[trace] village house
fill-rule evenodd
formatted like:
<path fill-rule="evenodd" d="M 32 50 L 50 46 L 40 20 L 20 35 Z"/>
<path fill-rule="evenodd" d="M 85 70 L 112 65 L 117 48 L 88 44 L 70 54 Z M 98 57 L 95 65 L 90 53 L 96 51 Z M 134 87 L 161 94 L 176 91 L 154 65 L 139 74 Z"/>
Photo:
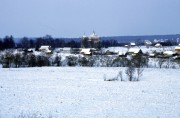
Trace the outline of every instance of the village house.
<path fill-rule="evenodd" d="M 152 42 L 148 40 L 145 40 L 144 43 L 147 48 L 150 48 L 148 47 L 152 45 Z"/>
<path fill-rule="evenodd" d="M 179 45 L 175 47 L 175 52 L 178 54 L 180 54 L 180 43 Z"/>
<path fill-rule="evenodd" d="M 127 52 L 119 51 L 118 54 L 119 57 L 127 57 Z"/>
<path fill-rule="evenodd" d="M 131 55 L 139 55 L 143 54 L 142 50 L 139 48 L 130 48 L 127 53 Z"/>
<path fill-rule="evenodd" d="M 164 56 L 169 57 L 171 57 L 175 55 L 175 52 L 171 51 L 167 51 L 163 52 Z"/>
<path fill-rule="evenodd" d="M 130 42 L 130 47 L 135 47 L 137 45 L 133 42 Z"/>
<path fill-rule="evenodd" d="M 163 46 L 159 43 L 158 43 L 154 45 L 156 46 L 154 47 L 159 48 Z"/>
<path fill-rule="evenodd" d="M 41 46 L 39 49 L 39 51 L 49 53 L 53 52 L 51 50 L 51 46 Z"/>
<path fill-rule="evenodd" d="M 81 49 L 80 53 L 84 55 L 92 55 L 92 50 L 89 48 L 84 48 L 82 49 Z"/>

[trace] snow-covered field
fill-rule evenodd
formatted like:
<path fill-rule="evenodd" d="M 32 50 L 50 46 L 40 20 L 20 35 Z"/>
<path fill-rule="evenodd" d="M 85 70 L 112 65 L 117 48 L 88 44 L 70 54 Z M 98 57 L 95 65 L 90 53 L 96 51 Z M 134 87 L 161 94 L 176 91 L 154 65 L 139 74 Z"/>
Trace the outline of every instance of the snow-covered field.
<path fill-rule="evenodd" d="M 146 52 L 151 53 L 154 51 L 158 52 L 171 51 L 175 51 L 175 46 L 165 46 L 160 48 L 152 47 L 146 48 L 146 46 L 142 46 L 138 47 L 134 47 L 136 48 L 140 48 L 141 49 L 143 53 L 148 53 Z M 126 52 L 129 50 L 125 47 L 111 47 L 103 49 L 106 51 L 108 50 L 114 52 Z"/>
<path fill-rule="evenodd" d="M 12 68 L 8 69 L 0 68 L 0 118 L 11 118 L 25 115 L 30 116 L 34 114 L 40 117 L 50 117 L 48 116 L 64 118 L 97 118 L 180 118 L 180 69 L 154 69 L 156 68 L 145 69 L 142 77 L 139 82 L 119 81 L 113 81 L 111 82 L 102 80 L 105 73 L 109 77 L 115 77 L 120 70 L 124 71 L 126 68 L 108 68 L 68 67 L 44 67 L 40 68 L 20 68 L 16 69 Z"/>

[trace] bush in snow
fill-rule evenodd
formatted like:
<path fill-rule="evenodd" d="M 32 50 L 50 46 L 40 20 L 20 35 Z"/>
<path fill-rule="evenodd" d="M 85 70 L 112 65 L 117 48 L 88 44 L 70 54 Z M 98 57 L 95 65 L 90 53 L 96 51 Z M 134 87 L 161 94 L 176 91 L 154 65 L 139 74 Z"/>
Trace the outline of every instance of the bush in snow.
<path fill-rule="evenodd" d="M 88 65 L 89 67 L 93 67 L 95 63 L 95 59 L 93 57 L 89 57 L 88 60 Z"/>
<path fill-rule="evenodd" d="M 30 114 L 31 113 L 26 114 L 22 112 L 21 114 L 14 118 L 53 118 L 53 117 L 50 113 L 48 116 L 44 116 L 40 113 L 38 112 Z"/>
<path fill-rule="evenodd" d="M 57 66 L 61 66 L 61 56 L 56 55 L 53 63 L 54 64 Z"/>
<path fill-rule="evenodd" d="M 142 76 L 144 69 L 144 68 L 139 67 L 141 68 L 136 68 L 136 70 L 137 76 L 136 81 L 139 81 L 141 76 Z"/>
<path fill-rule="evenodd" d="M 118 71 L 120 72 L 116 75 L 118 76 L 112 77 L 107 78 L 106 74 L 105 73 L 103 77 L 104 81 L 119 81 L 119 78 L 122 82 L 123 80 L 122 71 Z"/>
<path fill-rule="evenodd" d="M 45 66 L 50 66 L 50 56 L 46 54 L 40 54 L 42 55 L 38 55 L 36 58 L 37 67 L 38 66 L 40 67 Z"/>
<path fill-rule="evenodd" d="M 89 61 L 87 61 L 89 60 L 84 57 L 79 57 L 78 62 L 80 66 L 88 66 Z"/>
<path fill-rule="evenodd" d="M 16 53 L 14 56 L 14 63 L 16 68 L 20 67 L 21 63 L 21 54 L 20 53 Z"/>
<path fill-rule="evenodd" d="M 66 58 L 68 67 L 69 66 L 76 66 L 78 61 L 77 62 L 78 58 L 74 56 L 69 56 L 67 57 Z"/>
<path fill-rule="evenodd" d="M 127 65 L 127 60 L 128 62 L 127 58 L 123 57 L 118 57 L 114 59 L 112 63 L 112 66 L 115 67 L 126 67 Z"/>
<path fill-rule="evenodd" d="M 149 59 L 145 56 L 137 55 L 139 56 L 135 56 L 131 59 L 131 63 L 134 65 L 137 76 L 138 77 L 134 78 L 135 81 L 139 81 L 139 80 L 143 73 L 144 69 L 143 67 L 148 65 Z"/>
<path fill-rule="evenodd" d="M 33 67 L 37 66 L 36 60 L 36 56 L 34 54 L 30 54 L 29 56 L 28 54 L 28 65 L 29 67 Z"/>
<path fill-rule="evenodd" d="M 159 68 L 162 68 L 162 66 L 165 62 L 165 59 L 163 58 L 158 58 L 158 64 Z"/>
<path fill-rule="evenodd" d="M 122 70 L 121 72 L 120 70 L 118 75 L 121 80 L 122 81 L 123 81 L 123 77 Z"/>
<path fill-rule="evenodd" d="M 111 78 L 107 78 L 106 75 L 106 73 L 103 77 L 104 81 L 118 81 L 118 76 L 113 77 Z"/>
<path fill-rule="evenodd" d="M 127 76 L 129 81 L 133 81 L 134 77 L 135 69 L 133 66 L 129 66 L 127 67 L 125 72 Z"/>
<path fill-rule="evenodd" d="M 10 68 L 13 62 L 14 56 L 11 52 L 5 52 L 5 53 L 2 57 L 2 61 L 3 65 L 2 63 L 3 67 L 4 68 Z"/>
<path fill-rule="evenodd" d="M 131 57 L 128 61 L 126 71 L 125 69 L 125 74 L 126 74 L 129 81 L 139 81 L 141 76 L 142 76 L 144 69 L 143 67 L 147 66 L 149 61 L 149 59 L 145 56 L 138 55 L 136 56 Z M 137 76 L 135 78 L 135 72 Z"/>

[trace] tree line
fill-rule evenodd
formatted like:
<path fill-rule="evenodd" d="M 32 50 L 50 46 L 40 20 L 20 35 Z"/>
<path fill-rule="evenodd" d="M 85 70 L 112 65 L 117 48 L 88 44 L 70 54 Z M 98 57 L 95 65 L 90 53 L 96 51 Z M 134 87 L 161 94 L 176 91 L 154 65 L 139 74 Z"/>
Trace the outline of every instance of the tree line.
<path fill-rule="evenodd" d="M 5 36 L 4 38 L 0 38 L 0 50 L 8 49 L 21 48 L 26 49 L 30 48 L 34 48 L 39 49 L 40 46 L 43 45 L 49 45 L 53 48 L 63 47 L 80 48 L 81 46 L 81 38 L 76 39 L 58 38 L 54 38 L 50 35 L 47 35 L 42 37 L 32 38 L 24 37 L 19 40 L 20 41 L 15 41 L 14 37 L 12 35 L 10 36 Z M 123 46 L 128 44 L 130 42 L 126 42 L 125 40 L 120 41 L 113 39 L 108 39 L 104 40 L 100 39 L 101 40 L 100 45 L 100 47 L 106 48 L 109 47 Z M 178 43 L 173 40 L 167 40 L 166 42 L 162 42 L 160 43 L 164 46 L 168 46 L 177 45 L 177 44 Z M 144 41 L 140 39 L 136 39 L 138 40 L 134 41 L 138 46 L 144 45 Z"/>
<path fill-rule="evenodd" d="M 49 45 L 53 48 L 62 47 L 66 47 L 79 48 L 81 44 L 80 45 L 80 40 L 79 42 L 74 40 L 75 39 L 72 39 L 68 41 L 65 40 L 67 39 L 59 38 L 54 38 L 49 35 L 47 35 L 43 37 L 33 38 L 24 37 L 19 40 L 21 41 L 15 41 L 13 36 L 7 36 L 4 38 L 0 39 L 0 50 L 8 49 L 21 48 L 26 49 L 30 48 L 34 48 L 38 49 L 41 45 Z"/>
<path fill-rule="evenodd" d="M 0 38 L 0 50 L 8 49 L 21 48 L 26 49 L 30 48 L 34 48 L 38 49 L 41 45 L 49 45 L 53 48 L 63 47 L 80 48 L 81 46 L 81 39 L 69 39 L 71 40 L 64 38 L 53 38 L 52 36 L 48 35 L 47 35 L 43 37 L 32 38 L 24 37 L 19 40 L 20 41 L 15 41 L 15 39 L 12 35 L 10 36 L 5 36 L 4 38 Z M 123 46 L 128 43 L 122 42 L 118 42 L 117 40 L 111 39 L 107 40 L 101 40 L 100 45 L 100 47 L 105 47 L 105 48 L 114 46 Z M 139 43 L 142 45 L 143 43 L 144 42 Z"/>

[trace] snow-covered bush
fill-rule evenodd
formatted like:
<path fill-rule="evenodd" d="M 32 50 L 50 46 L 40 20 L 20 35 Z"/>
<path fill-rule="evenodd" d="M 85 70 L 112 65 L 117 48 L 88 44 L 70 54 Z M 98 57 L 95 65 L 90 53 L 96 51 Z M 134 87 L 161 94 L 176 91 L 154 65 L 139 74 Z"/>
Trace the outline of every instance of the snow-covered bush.
<path fill-rule="evenodd" d="M 9 51 L 5 52 L 6 53 L 2 56 L 1 60 L 2 58 L 2 62 L 3 68 L 10 68 L 13 63 L 14 55 L 10 52 Z"/>
<path fill-rule="evenodd" d="M 126 67 L 127 65 L 127 60 L 128 62 L 127 58 L 123 57 L 117 57 L 113 60 L 112 65 L 114 67 Z"/>
<path fill-rule="evenodd" d="M 74 56 L 68 56 L 66 57 L 67 63 L 67 65 L 70 66 L 77 66 L 78 62 L 78 58 Z"/>
<path fill-rule="evenodd" d="M 112 77 L 107 77 L 107 75 L 105 73 L 103 77 L 104 81 L 120 81 L 118 80 L 123 81 L 124 81 L 122 73 L 122 71 L 119 71 L 119 72 L 116 76 Z"/>
<path fill-rule="evenodd" d="M 57 66 L 61 66 L 62 65 L 61 60 L 61 56 L 57 55 L 56 55 L 54 60 L 53 63 L 54 64 Z"/>
<path fill-rule="evenodd" d="M 113 77 L 109 77 L 109 79 L 106 75 L 106 73 L 103 77 L 104 81 L 118 81 L 118 76 Z"/>

